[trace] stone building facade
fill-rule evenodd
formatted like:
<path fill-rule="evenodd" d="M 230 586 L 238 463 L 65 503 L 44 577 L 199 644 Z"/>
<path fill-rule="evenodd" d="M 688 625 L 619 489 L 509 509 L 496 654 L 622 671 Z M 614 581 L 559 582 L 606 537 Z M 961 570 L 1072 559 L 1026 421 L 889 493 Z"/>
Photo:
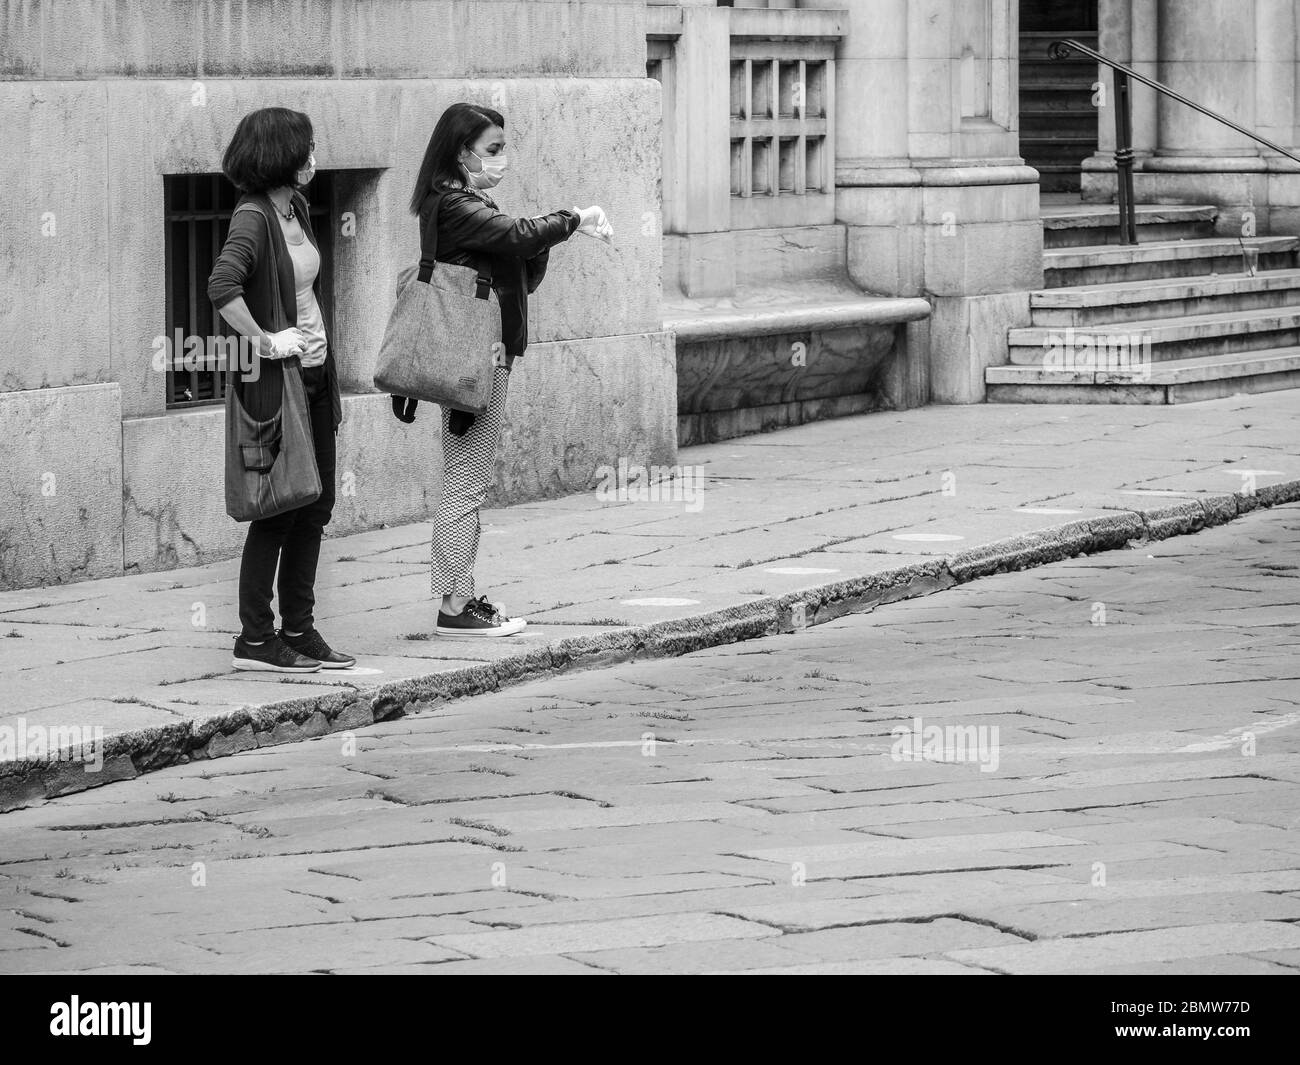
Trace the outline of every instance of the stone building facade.
<path fill-rule="evenodd" d="M 417 256 L 418 236 L 404 204 L 436 116 L 456 99 L 486 103 L 505 113 L 512 170 L 497 199 L 516 215 L 599 202 L 617 230 L 613 248 L 577 237 L 553 253 L 548 278 L 532 302 L 530 350 L 514 371 L 494 504 L 589 489 L 604 465 L 672 465 L 680 446 L 841 414 L 985 400 L 986 369 L 1008 361 L 1008 332 L 1025 326 L 1044 275 L 1040 177 L 1020 145 L 1022 24 L 1093 32 L 1100 51 L 1177 82 L 1181 90 L 1288 144 L 1295 143 L 1296 5 L 1286 0 L 820 0 L 233 0 L 0 0 L 0 109 L 5 137 L 0 204 L 0 587 L 25 587 L 207 562 L 236 554 L 244 531 L 223 513 L 221 408 L 212 379 L 159 370 L 159 338 L 220 328 L 198 297 L 231 197 L 218 178 L 222 150 L 242 114 L 272 103 L 306 111 L 315 122 L 319 175 L 312 199 L 329 235 L 328 269 L 345 410 L 333 535 L 428 517 L 437 491 L 436 418 L 400 425 L 370 379 L 397 272 Z M 1232 228 L 1250 210 L 1261 232 L 1293 231 L 1299 169 L 1165 102 L 1142 98 L 1136 112 L 1140 197 L 1224 205 L 1216 225 Z M 1096 115 L 1078 114 L 1080 190 L 1085 201 L 1113 196 L 1112 125 L 1102 98 Z"/>

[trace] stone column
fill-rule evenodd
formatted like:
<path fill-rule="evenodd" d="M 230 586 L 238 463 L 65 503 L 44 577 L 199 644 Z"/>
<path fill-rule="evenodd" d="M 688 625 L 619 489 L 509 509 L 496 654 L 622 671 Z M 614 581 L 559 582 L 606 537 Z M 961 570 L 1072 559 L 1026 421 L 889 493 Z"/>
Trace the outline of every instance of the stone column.
<path fill-rule="evenodd" d="M 1297 22 L 1294 0 L 1256 0 L 1256 53 L 1255 76 L 1257 132 L 1288 148 L 1295 143 L 1296 42 Z M 1260 148 L 1265 156 L 1277 156 L 1269 149 Z"/>
<path fill-rule="evenodd" d="M 1293 0 L 1256 0 L 1256 108 L 1259 133 L 1298 154 L 1295 147 L 1300 143 L 1296 103 L 1297 79 L 1297 35 L 1300 25 Z M 1300 234 L 1300 165 L 1273 150 L 1260 147 L 1267 169 L 1267 204 L 1263 216 L 1256 219 L 1258 231 L 1274 234 Z"/>
<path fill-rule="evenodd" d="M 926 295 L 935 309 L 928 325 L 929 363 L 906 388 L 926 389 L 934 402 L 982 402 L 984 367 L 1007 361 L 1006 329 L 1028 324 L 1028 291 L 1042 286 L 1042 241 L 1036 173 L 1018 155 L 1017 67 L 1018 6 L 1010 0 L 848 0 L 849 21 L 838 67 L 837 211 L 848 230 L 849 271 L 857 283 L 869 291 L 892 295 Z"/>
<path fill-rule="evenodd" d="M 1256 124 L 1255 91 L 1255 0 L 1199 0 L 1195 4 L 1181 0 L 1159 0 L 1159 80 L 1188 98 L 1253 130 Z M 1214 160 L 1258 155 L 1255 147 L 1247 138 L 1160 93 L 1157 107 L 1159 123 L 1158 156 Z"/>
<path fill-rule="evenodd" d="M 735 293 L 734 239 L 730 229 L 729 112 L 725 102 L 729 99 L 730 10 L 689 3 L 681 7 L 681 33 L 676 45 L 675 102 L 676 156 L 670 169 L 675 184 L 673 194 L 679 207 L 676 233 L 666 240 L 665 251 L 684 295 L 695 297 L 721 296 Z"/>
<path fill-rule="evenodd" d="M 1162 94 L 1157 104 L 1159 131 L 1157 150 L 1135 179 L 1139 199 L 1158 202 L 1218 204 L 1221 209 L 1216 224 L 1217 232 L 1235 235 L 1256 227 L 1258 213 L 1267 206 L 1266 164 L 1254 141 Z M 1256 125 L 1256 0 L 1199 0 L 1195 3 L 1158 0 L 1159 80 L 1188 98 L 1253 130 Z"/>

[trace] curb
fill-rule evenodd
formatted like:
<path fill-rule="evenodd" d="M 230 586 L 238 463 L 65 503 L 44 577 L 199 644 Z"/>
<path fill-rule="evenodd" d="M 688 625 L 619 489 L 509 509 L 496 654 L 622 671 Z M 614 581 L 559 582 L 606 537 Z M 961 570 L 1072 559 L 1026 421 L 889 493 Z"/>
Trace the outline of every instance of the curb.
<path fill-rule="evenodd" d="M 424 710 L 437 703 L 491 692 L 519 683 L 573 670 L 606 667 L 642 659 L 679 656 L 702 649 L 801 629 L 898 601 L 928 595 L 993 574 L 1033 568 L 1064 559 L 1192 533 L 1229 522 L 1249 512 L 1300 500 L 1300 479 L 1245 493 L 1216 495 L 1157 508 L 1117 512 L 993 542 L 957 554 L 688 617 L 584 637 L 572 637 L 488 664 L 392 682 L 365 693 L 346 691 L 241 708 L 217 717 L 115 734 L 103 741 L 103 767 L 91 775 L 74 751 L 60 751 L 64 758 L 0 763 L 0 812 L 137 776 L 170 766 L 349 730 Z"/>

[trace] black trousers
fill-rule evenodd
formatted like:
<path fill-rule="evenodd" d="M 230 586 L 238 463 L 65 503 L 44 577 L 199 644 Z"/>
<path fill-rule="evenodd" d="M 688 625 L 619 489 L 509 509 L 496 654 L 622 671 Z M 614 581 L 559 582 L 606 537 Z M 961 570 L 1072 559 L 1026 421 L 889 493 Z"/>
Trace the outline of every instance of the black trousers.
<path fill-rule="evenodd" d="M 275 634 L 274 617 L 271 607 L 273 585 L 278 589 L 282 627 L 294 632 L 305 632 L 313 627 L 314 587 L 323 530 L 330 520 L 335 499 L 336 444 L 327 371 L 324 366 L 302 369 L 322 493 L 315 502 L 270 518 L 251 521 L 242 556 L 239 584 L 239 609 L 243 638 L 261 642 Z"/>

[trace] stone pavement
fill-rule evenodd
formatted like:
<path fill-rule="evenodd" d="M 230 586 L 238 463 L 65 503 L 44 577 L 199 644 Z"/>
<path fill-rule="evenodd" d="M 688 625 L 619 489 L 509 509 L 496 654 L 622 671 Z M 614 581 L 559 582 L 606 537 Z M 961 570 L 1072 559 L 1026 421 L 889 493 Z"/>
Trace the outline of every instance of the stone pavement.
<path fill-rule="evenodd" d="M 511 681 L 567 667 L 673 653 L 826 621 L 844 612 L 940 589 L 972 577 L 1218 524 L 1256 506 L 1300 499 L 1300 390 L 1176 407 L 941 406 L 837 420 L 680 451 L 681 475 L 654 500 L 638 500 L 634 479 L 626 498 L 603 499 L 596 492 L 486 513 L 479 587 L 531 623 L 519 638 L 481 642 L 436 638 L 428 583 L 429 525 L 395 527 L 327 541 L 320 566 L 318 625 L 332 643 L 361 657 L 354 671 L 282 678 L 231 671 L 238 560 L 185 569 L 0 594 L 0 735 L 102 727 L 110 738 L 103 770 L 90 774 L 77 762 L 0 755 L 0 810 L 169 764 L 366 725 L 456 695 L 493 690 Z"/>
<path fill-rule="evenodd" d="M 0 827 L 0 971 L 546 973 L 1293 973 L 1300 968 L 1300 563 L 1300 505 L 1285 505 L 1191 536 L 1003 575 L 798 632 L 661 660 L 549 677 L 356 731 L 180 766 L 4 815 Z"/>

